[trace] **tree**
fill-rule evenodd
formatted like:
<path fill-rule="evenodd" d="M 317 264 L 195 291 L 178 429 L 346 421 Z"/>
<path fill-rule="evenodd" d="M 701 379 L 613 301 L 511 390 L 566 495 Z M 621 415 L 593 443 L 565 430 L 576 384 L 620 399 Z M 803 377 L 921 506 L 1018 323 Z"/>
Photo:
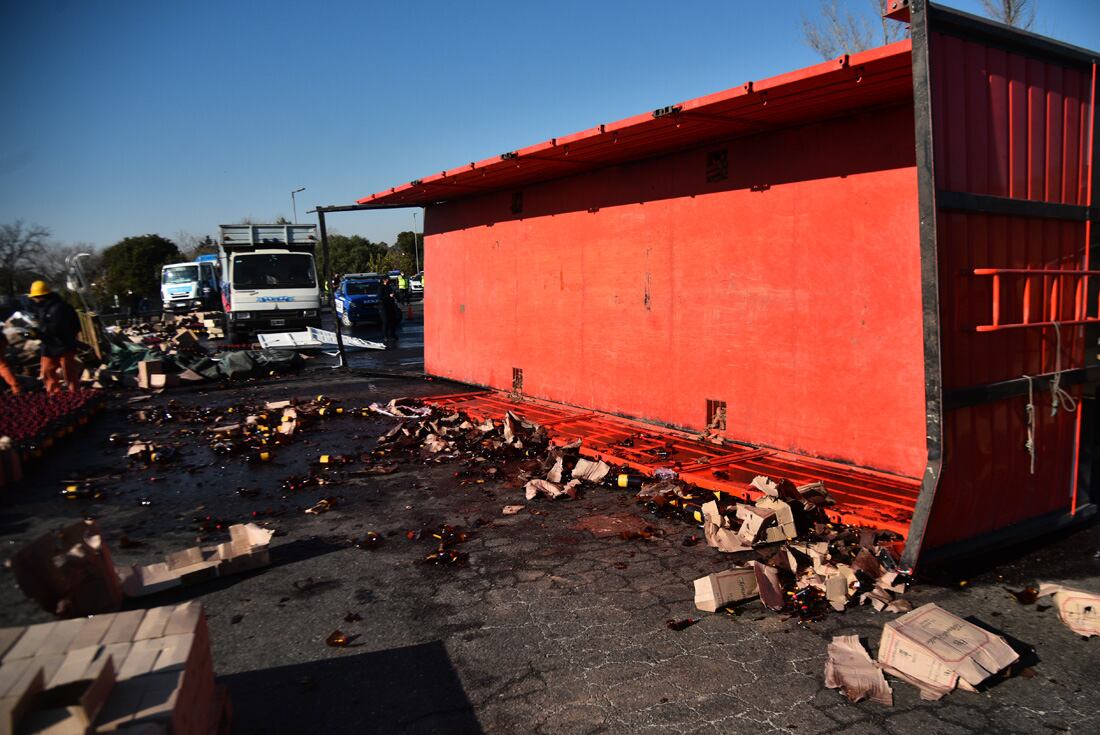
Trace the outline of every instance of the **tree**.
<path fill-rule="evenodd" d="M 210 235 L 201 236 L 184 231 L 180 231 L 176 233 L 174 240 L 183 256 L 186 260 L 195 260 L 198 256 L 217 252 L 217 244 Z"/>
<path fill-rule="evenodd" d="M 108 294 L 123 296 L 129 291 L 140 296 L 152 296 L 159 291 L 160 268 L 164 265 L 182 260 L 182 255 L 175 243 L 156 234 L 147 234 L 142 236 L 128 237 L 109 247 L 103 253 L 104 280 Z"/>
<path fill-rule="evenodd" d="M 905 25 L 884 17 L 888 0 L 860 0 L 863 11 L 853 15 L 846 0 L 821 0 L 820 13 L 813 21 L 802 15 L 804 42 L 825 59 L 833 59 L 844 53 L 850 54 L 898 41 L 908 34 Z"/>
<path fill-rule="evenodd" d="M 45 250 L 49 242 L 50 231 L 39 225 L 26 226 L 21 219 L 11 224 L 0 225 L 0 272 L 9 296 L 13 297 L 18 293 L 22 293 L 34 268 L 35 261 Z"/>
<path fill-rule="evenodd" d="M 99 256 L 94 245 L 90 243 L 76 243 L 70 244 L 50 243 L 37 255 L 31 260 L 33 273 L 49 283 L 56 290 L 67 288 L 67 279 L 69 275 L 69 263 L 71 258 L 81 253 L 89 253 L 92 257 L 83 260 L 82 267 L 87 275 L 92 278 L 98 266 Z"/>
<path fill-rule="evenodd" d="M 328 234 L 329 245 L 330 273 L 335 274 L 370 272 L 378 272 L 382 267 L 389 248 L 385 243 L 377 243 L 357 235 L 348 236 L 337 234 Z M 318 248 L 316 256 L 319 273 L 323 272 L 323 254 Z"/>
<path fill-rule="evenodd" d="M 423 260 L 423 234 L 408 231 L 399 232 L 391 249 L 391 259 L 394 264 L 394 268 L 409 274 L 415 273 L 419 264 L 422 268 Z"/>
<path fill-rule="evenodd" d="M 981 0 L 984 10 L 990 18 L 999 22 L 1025 30 L 1031 29 L 1035 23 L 1036 5 L 1035 0 Z"/>

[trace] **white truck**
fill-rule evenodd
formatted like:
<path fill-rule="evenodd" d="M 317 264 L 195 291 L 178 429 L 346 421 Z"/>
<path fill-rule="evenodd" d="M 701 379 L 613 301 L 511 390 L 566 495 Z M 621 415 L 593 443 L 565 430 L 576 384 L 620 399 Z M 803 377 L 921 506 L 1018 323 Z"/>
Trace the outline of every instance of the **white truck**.
<path fill-rule="evenodd" d="M 163 266 L 161 270 L 161 290 L 162 308 L 165 313 L 177 314 L 197 311 L 220 310 L 220 305 L 217 263 L 206 260 L 197 260 L 193 262 L 176 263 Z"/>
<path fill-rule="evenodd" d="M 311 326 L 320 327 L 321 291 L 314 260 L 317 231 L 314 225 L 224 225 L 220 226 L 219 251 L 222 302 L 226 315 L 229 342 L 241 342 L 253 335 L 268 332 L 302 331 Z"/>

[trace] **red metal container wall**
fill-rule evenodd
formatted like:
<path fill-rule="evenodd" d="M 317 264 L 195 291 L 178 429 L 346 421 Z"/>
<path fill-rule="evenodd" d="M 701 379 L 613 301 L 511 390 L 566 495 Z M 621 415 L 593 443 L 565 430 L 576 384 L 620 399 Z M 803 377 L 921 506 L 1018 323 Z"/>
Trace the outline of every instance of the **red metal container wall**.
<path fill-rule="evenodd" d="M 1088 159 L 1092 80 L 1084 71 L 936 32 L 929 43 L 937 189 L 1074 205 L 1088 205 Z M 1054 371 L 1056 336 L 1052 328 L 1023 328 L 977 334 L 974 327 L 992 321 L 992 279 L 971 274 L 974 268 L 1086 269 L 1086 234 L 1084 222 L 944 210 L 937 215 L 944 392 Z M 926 549 L 966 539 L 1055 511 L 1072 512 L 1078 445 L 1078 415 L 1062 410 L 1052 418 L 1048 391 L 1036 399 L 1035 475 L 1026 449 L 1026 397 L 949 410 L 944 419 L 945 466 L 925 538 Z M 1023 321 L 1024 279 L 1004 277 L 998 303 L 1003 323 Z M 1083 366 L 1083 326 L 1061 328 L 1061 368 L 1069 369 Z M 1072 283 L 1065 278 L 1055 311 L 1047 311 L 1044 320 L 1078 319 Z M 1029 309 L 1035 322 L 1053 283 L 1048 278 L 1030 292 Z M 1079 387 L 1069 392 L 1079 398 Z"/>
<path fill-rule="evenodd" d="M 511 215 L 512 191 L 429 206 L 426 215 L 426 269 L 437 275 L 425 298 L 426 368 L 430 373 L 506 390 L 512 387 L 512 368 L 522 368 L 526 394 L 693 429 L 704 428 L 706 399 L 726 400 L 728 437 L 919 477 L 925 462 L 921 310 L 912 108 L 904 104 L 525 187 L 521 214 Z M 728 147 L 729 181 L 706 184 L 707 152 Z"/>

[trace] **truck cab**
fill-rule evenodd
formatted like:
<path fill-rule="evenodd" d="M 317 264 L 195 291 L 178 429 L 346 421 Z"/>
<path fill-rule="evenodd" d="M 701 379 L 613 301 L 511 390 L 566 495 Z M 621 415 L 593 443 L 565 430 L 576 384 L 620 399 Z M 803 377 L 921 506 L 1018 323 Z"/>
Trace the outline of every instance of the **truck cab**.
<path fill-rule="evenodd" d="M 161 270 L 161 298 L 164 312 L 174 314 L 220 309 L 220 303 L 217 272 L 217 264 L 209 261 L 196 261 L 164 265 Z"/>
<path fill-rule="evenodd" d="M 220 229 L 219 256 L 222 276 L 221 293 L 231 342 L 239 342 L 258 333 L 300 331 L 312 326 L 320 327 L 321 293 L 314 260 L 317 227 L 311 225 L 222 225 Z"/>

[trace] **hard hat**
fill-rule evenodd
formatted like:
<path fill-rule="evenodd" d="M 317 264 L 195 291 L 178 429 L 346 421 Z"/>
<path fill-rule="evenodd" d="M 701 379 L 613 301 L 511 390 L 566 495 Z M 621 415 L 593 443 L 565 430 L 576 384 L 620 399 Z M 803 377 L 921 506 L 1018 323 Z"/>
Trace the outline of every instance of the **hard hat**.
<path fill-rule="evenodd" d="M 29 295 L 31 297 L 39 297 L 47 295 L 51 292 L 47 282 L 40 280 L 38 280 L 33 282 L 30 288 Z"/>

